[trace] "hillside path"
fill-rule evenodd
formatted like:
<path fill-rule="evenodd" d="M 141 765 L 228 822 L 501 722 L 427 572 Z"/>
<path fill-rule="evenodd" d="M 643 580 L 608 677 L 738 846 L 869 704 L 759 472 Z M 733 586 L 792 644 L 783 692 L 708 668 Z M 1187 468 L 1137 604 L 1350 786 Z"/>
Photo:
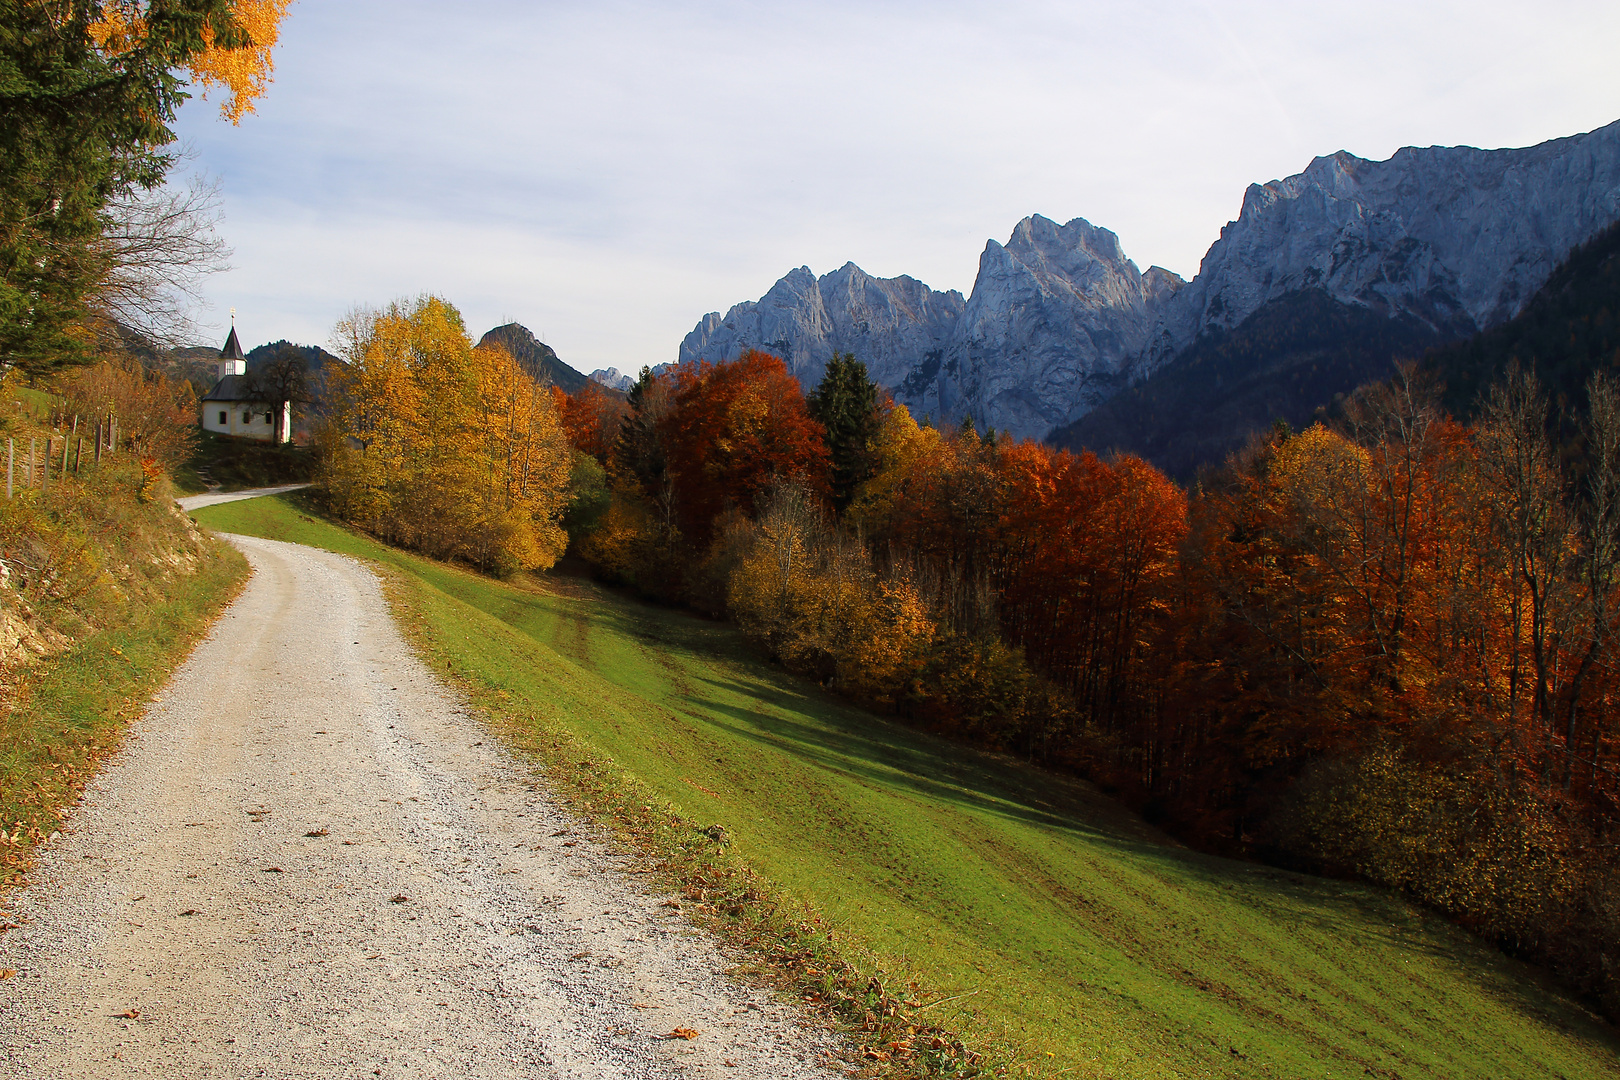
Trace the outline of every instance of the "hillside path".
<path fill-rule="evenodd" d="M 211 492 L 179 498 L 174 501 L 187 512 L 209 506 L 305 489 L 312 486 L 306 482 L 279 486 L 239 490 L 232 492 Z"/>
<path fill-rule="evenodd" d="M 632 881 L 631 866 L 559 809 L 405 645 L 372 573 L 356 560 L 298 545 L 231 536 L 256 571 L 244 592 L 145 712 L 4 916 L 21 925 L 0 935 L 0 1021 L 0 1075 L 8 1077 L 544 1078 L 765 1077 L 781 1080 L 837 1075 L 824 1061 L 836 1044 L 767 992 L 734 984 L 715 945 Z M 698 1031 L 695 1039 L 663 1038 L 679 1027 Z"/>

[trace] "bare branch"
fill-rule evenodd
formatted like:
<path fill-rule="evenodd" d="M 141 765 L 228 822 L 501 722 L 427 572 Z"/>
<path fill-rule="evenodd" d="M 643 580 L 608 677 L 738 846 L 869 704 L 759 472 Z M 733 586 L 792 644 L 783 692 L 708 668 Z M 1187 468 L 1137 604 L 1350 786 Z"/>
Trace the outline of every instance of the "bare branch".
<path fill-rule="evenodd" d="M 167 186 L 151 191 L 135 190 L 111 202 L 101 244 L 110 269 L 98 290 L 93 305 L 101 318 L 131 328 L 157 345 L 173 347 L 196 340 L 197 332 L 190 314 L 201 300 L 200 285 L 208 275 L 228 268 L 229 249 L 214 229 L 222 218 L 217 185 L 195 179 L 185 188 Z"/>

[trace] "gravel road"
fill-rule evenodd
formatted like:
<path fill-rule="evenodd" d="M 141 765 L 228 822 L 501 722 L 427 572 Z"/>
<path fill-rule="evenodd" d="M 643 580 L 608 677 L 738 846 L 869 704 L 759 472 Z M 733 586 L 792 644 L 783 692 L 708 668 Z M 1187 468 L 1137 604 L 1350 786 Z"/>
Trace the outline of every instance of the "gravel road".
<path fill-rule="evenodd" d="M 312 486 L 306 482 L 272 487 L 249 489 L 232 492 L 213 492 L 180 498 L 175 501 L 184 511 L 189 511 L 213 505 L 267 496 L 304 489 Z"/>
<path fill-rule="evenodd" d="M 770 1077 L 774 1080 L 834 1076 L 835 1041 L 767 992 L 728 980 L 722 953 L 628 874 L 629 866 L 557 806 L 405 646 L 371 571 L 347 557 L 269 540 L 231 536 L 256 570 L 246 590 L 140 719 L 124 749 L 107 765 L 4 918 L 20 925 L 0 935 L 0 1005 L 0 1075 L 20 1077 Z"/>

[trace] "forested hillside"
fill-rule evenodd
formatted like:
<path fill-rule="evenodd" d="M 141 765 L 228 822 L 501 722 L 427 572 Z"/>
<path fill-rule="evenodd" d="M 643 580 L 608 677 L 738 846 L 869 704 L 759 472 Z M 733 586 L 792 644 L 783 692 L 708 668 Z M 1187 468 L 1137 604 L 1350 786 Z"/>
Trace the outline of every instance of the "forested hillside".
<path fill-rule="evenodd" d="M 1253 434 L 1280 420 L 1299 429 L 1364 382 L 1389 378 L 1398 359 L 1414 359 L 1439 340 L 1438 333 L 1411 316 L 1397 317 L 1336 301 L 1320 288 L 1292 293 L 1261 308 L 1230 331 L 1214 330 L 1198 340 L 1168 365 L 1047 438 L 1053 445 L 1076 451 L 1117 452 L 1139 455 L 1178 479 L 1189 481 L 1201 465 L 1219 463 Z"/>
<path fill-rule="evenodd" d="M 1292 434 L 1280 426 L 1188 492 L 1138 456 L 1108 459 L 922 424 L 875 392 L 857 360 L 839 361 L 807 400 L 779 359 L 756 351 L 732 363 L 643 373 L 623 414 L 564 399 L 565 428 L 589 468 L 595 512 L 573 520 L 571 543 L 603 575 L 660 600 L 734 618 L 769 656 L 853 698 L 936 731 L 1094 778 L 1196 845 L 1395 885 L 1518 954 L 1537 958 L 1618 1011 L 1620 986 L 1599 957 L 1620 946 L 1620 874 L 1604 853 L 1620 832 L 1620 672 L 1611 642 L 1620 596 L 1620 392 L 1597 382 L 1578 485 L 1567 482 L 1547 435 L 1548 400 L 1532 378 L 1498 382 L 1472 427 L 1454 421 L 1410 368 L 1345 399 L 1338 422 Z"/>
<path fill-rule="evenodd" d="M 1620 227 L 1618 223 L 1572 253 L 1515 319 L 1463 342 L 1428 352 L 1422 365 L 1444 384 L 1443 405 L 1456 416 L 1469 417 L 1478 414 L 1486 389 L 1515 363 L 1536 373 L 1556 402 L 1583 413 L 1587 409 L 1586 384 L 1592 373 L 1620 371 Z"/>

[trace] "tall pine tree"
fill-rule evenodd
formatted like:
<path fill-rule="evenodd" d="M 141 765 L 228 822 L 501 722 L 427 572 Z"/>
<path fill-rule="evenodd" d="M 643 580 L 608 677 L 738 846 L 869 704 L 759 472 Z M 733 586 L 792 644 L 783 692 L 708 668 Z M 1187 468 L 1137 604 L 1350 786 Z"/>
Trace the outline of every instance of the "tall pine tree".
<path fill-rule="evenodd" d="M 841 512 L 848 506 L 858 486 L 873 475 L 876 467 L 874 444 L 882 423 L 883 410 L 878 387 L 870 380 L 865 364 L 848 353 L 834 356 L 828 363 L 822 379 L 808 399 L 809 413 L 824 426 L 833 469 L 832 489 L 835 506 Z"/>

